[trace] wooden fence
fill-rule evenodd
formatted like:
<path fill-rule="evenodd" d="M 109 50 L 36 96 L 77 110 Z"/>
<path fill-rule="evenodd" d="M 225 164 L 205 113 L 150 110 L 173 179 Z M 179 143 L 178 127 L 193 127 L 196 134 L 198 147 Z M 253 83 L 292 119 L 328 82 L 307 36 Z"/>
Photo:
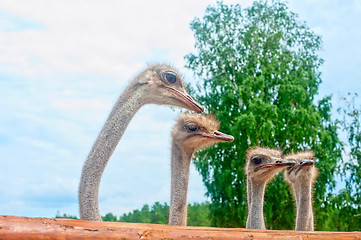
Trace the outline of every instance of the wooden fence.
<path fill-rule="evenodd" d="M 333 240 L 356 239 L 361 240 L 361 232 L 306 232 L 288 231 L 266 230 L 254 230 L 239 228 L 223 228 L 201 227 L 184 227 L 153 224 L 123 223 L 117 222 L 96 222 L 79 220 L 65 219 L 34 218 L 0 215 L 0 240 L 23 239 L 35 239 L 39 240 L 46 239 L 116 239 L 206 239 L 210 240 L 213 239 L 277 239 L 299 240 L 304 239 L 310 240 L 315 239 Z"/>

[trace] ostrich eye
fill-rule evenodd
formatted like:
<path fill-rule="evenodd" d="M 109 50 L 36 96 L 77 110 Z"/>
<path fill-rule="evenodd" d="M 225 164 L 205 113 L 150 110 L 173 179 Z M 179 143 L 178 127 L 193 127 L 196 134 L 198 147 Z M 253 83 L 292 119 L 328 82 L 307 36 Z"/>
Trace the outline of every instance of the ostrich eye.
<path fill-rule="evenodd" d="M 188 131 L 193 132 L 197 131 L 199 129 L 197 125 L 195 124 L 188 124 L 185 126 Z"/>
<path fill-rule="evenodd" d="M 176 83 L 177 79 L 176 75 L 172 73 L 165 73 L 165 79 L 171 84 L 172 84 Z"/>
<path fill-rule="evenodd" d="M 260 157 L 256 157 L 252 159 L 252 161 L 253 163 L 258 165 L 259 164 L 263 161 L 262 160 Z"/>

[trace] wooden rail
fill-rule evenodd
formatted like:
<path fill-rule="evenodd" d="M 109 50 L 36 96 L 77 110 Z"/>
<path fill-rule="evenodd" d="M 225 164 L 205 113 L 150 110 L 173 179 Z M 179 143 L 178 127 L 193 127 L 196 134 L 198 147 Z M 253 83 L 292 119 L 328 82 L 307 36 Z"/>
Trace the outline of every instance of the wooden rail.
<path fill-rule="evenodd" d="M 36 239 L 40 240 L 45 239 L 113 239 L 209 239 L 279 239 L 298 240 L 303 239 L 312 240 L 321 239 L 330 240 L 335 239 L 339 240 L 350 239 L 361 239 L 361 232 L 307 232 L 287 231 L 265 230 L 254 230 L 239 228 L 223 228 L 201 227 L 183 227 L 153 224 L 124 223 L 114 222 L 96 222 L 79 220 L 65 219 L 33 218 L 0 215 L 0 240 L 23 239 Z"/>

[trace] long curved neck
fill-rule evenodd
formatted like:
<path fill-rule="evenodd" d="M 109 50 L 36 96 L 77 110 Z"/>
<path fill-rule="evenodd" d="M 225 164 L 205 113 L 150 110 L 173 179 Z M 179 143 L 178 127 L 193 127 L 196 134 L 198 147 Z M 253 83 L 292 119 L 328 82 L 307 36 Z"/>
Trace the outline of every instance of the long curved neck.
<path fill-rule="evenodd" d="M 247 219 L 246 228 L 251 229 L 265 229 L 265 225 L 263 211 L 264 194 L 266 183 L 264 182 L 255 182 L 250 179 L 251 178 L 247 178 L 247 185 L 248 207 L 248 215 Z"/>
<path fill-rule="evenodd" d="M 295 183 L 293 187 L 296 200 L 297 211 L 296 220 L 296 225 L 295 230 L 300 231 L 314 231 L 314 221 L 313 217 L 312 198 L 312 185 L 311 181 L 303 182 L 304 181 L 300 181 L 296 183 Z"/>
<path fill-rule="evenodd" d="M 183 148 L 173 142 L 172 144 L 171 157 L 171 194 L 170 205 L 169 220 L 169 224 L 172 225 L 187 226 L 187 198 L 188 184 L 189 178 L 190 164 L 194 151 L 187 151 Z"/>
<path fill-rule="evenodd" d="M 79 189 L 79 196 L 80 218 L 86 220 L 101 221 L 98 204 L 98 195 L 101 178 L 108 161 L 131 120 L 134 115 L 145 103 L 143 96 L 145 91 L 141 84 L 137 84 L 134 80 L 124 91 L 119 98 L 112 110 L 109 116 L 97 138 L 87 158 L 83 167 Z"/>

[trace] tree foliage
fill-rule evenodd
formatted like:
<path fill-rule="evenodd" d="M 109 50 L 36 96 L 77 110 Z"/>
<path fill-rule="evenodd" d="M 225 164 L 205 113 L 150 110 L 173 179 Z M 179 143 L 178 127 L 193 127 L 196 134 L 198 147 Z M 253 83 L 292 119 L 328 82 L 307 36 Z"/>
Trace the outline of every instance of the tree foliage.
<path fill-rule="evenodd" d="M 141 211 L 135 210 L 127 214 L 123 214 L 119 219 L 119 221 L 124 222 L 148 223 L 161 224 L 168 224 L 169 207 L 166 203 L 162 204 L 157 202 L 150 208 L 146 203 L 143 207 Z M 188 204 L 188 226 L 210 226 L 210 222 L 208 217 L 209 215 L 209 202 L 199 203 Z"/>
<path fill-rule="evenodd" d="M 315 188 L 315 211 L 316 229 L 323 230 L 322 224 L 328 217 L 329 194 L 335 185 L 334 177 L 342 147 L 337 135 L 337 125 L 331 118 L 331 97 L 324 97 L 315 104 L 315 100 L 321 80 L 319 68 L 323 61 L 318 55 L 321 45 L 321 38 L 310 30 L 305 23 L 298 20 L 297 15 L 289 11 L 286 4 L 276 0 L 270 1 L 255 1 L 251 7 L 244 9 L 239 5 L 227 5 L 220 2 L 208 7 L 202 19 L 196 18 L 191 22 L 191 28 L 194 32 L 196 53 L 188 54 L 185 58 L 187 62 L 187 67 L 202 79 L 202 83 L 197 86 L 198 100 L 221 121 L 221 131 L 231 134 L 235 137 L 234 144 L 219 144 L 212 148 L 198 153 L 195 162 L 196 168 L 201 174 L 211 201 L 210 211 L 213 225 L 225 227 L 244 227 L 247 219 L 246 177 L 244 173 L 245 153 L 249 147 L 258 145 L 281 149 L 285 152 L 313 149 L 318 159 L 316 164 L 320 171 Z M 266 191 L 264 211 L 267 229 L 293 229 L 295 216 L 293 198 L 287 185 L 279 174 L 268 186 Z"/>
<path fill-rule="evenodd" d="M 148 204 L 144 204 L 140 211 L 137 209 L 130 212 L 119 217 L 116 216 L 112 213 L 108 213 L 104 216 L 102 216 L 102 221 L 117 222 L 122 222 L 145 223 L 164 224 L 168 224 L 169 209 L 169 205 L 166 203 L 162 204 L 156 201 L 150 208 Z M 211 224 L 209 218 L 209 202 L 202 203 L 198 203 L 188 204 L 188 226 L 210 226 Z M 79 219 L 75 216 L 65 214 L 65 212 L 62 216 L 58 210 L 55 218 L 62 218 Z"/>
<path fill-rule="evenodd" d="M 75 219 L 79 219 L 75 216 L 69 215 L 65 213 L 62 215 L 61 215 L 59 211 L 58 211 L 55 217 L 56 218 L 62 218 Z"/>
<path fill-rule="evenodd" d="M 187 225 L 190 226 L 211 226 L 211 222 L 209 217 L 210 213 L 209 208 L 210 204 L 209 202 L 205 202 L 203 203 L 198 203 L 188 204 L 188 212 Z"/>
<path fill-rule="evenodd" d="M 158 202 L 155 202 L 151 208 L 147 204 L 143 205 L 142 209 L 140 210 L 135 210 L 127 214 L 123 214 L 120 218 L 119 221 L 124 222 L 145 223 L 149 223 L 166 224 L 168 223 L 168 219 L 169 207 L 166 203 L 162 204 Z"/>

